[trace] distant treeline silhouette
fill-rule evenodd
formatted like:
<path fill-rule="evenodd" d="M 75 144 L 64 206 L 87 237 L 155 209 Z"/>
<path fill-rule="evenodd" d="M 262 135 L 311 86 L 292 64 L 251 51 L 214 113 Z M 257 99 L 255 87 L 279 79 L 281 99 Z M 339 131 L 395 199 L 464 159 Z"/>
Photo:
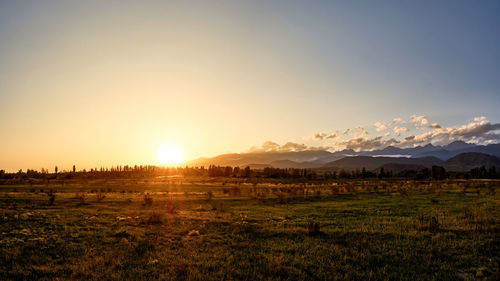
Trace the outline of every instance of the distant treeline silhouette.
<path fill-rule="evenodd" d="M 391 171 L 386 171 L 382 168 L 376 172 L 364 169 L 348 170 L 334 170 L 283 168 L 278 168 L 266 167 L 262 169 L 252 169 L 248 166 L 243 168 L 227 166 L 219 166 L 211 165 L 207 168 L 203 167 L 161 167 L 149 165 L 119 166 L 108 168 L 93 168 L 89 170 L 84 169 L 77 171 L 75 165 L 71 171 L 60 171 L 56 165 L 52 174 L 48 169 L 35 170 L 29 169 L 25 172 L 21 170 L 14 173 L 8 173 L 4 170 L 0 170 L 0 175 L 1 183 L 15 179 L 20 180 L 41 179 L 47 180 L 54 179 L 66 180 L 77 179 L 122 178 L 139 178 L 169 176 L 200 177 L 206 177 L 215 178 L 219 177 L 242 178 L 257 178 L 311 180 L 318 181 L 325 180 L 348 179 L 377 179 L 391 178 L 414 179 L 493 179 L 500 178 L 500 174 L 494 166 L 489 168 L 484 167 L 474 168 L 469 171 L 463 172 L 451 172 L 440 166 L 434 166 L 417 170 L 406 170 L 395 173 Z"/>

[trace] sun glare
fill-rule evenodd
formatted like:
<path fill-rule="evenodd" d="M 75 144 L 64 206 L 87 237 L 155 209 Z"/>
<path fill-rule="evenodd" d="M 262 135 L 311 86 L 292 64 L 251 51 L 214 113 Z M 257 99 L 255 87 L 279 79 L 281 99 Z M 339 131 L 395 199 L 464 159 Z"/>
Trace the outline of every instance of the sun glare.
<path fill-rule="evenodd" d="M 177 146 L 175 145 L 168 144 L 159 148 L 157 156 L 158 157 L 158 161 L 162 164 L 170 165 L 179 164 L 183 162 L 184 161 L 183 156 L 182 150 Z"/>

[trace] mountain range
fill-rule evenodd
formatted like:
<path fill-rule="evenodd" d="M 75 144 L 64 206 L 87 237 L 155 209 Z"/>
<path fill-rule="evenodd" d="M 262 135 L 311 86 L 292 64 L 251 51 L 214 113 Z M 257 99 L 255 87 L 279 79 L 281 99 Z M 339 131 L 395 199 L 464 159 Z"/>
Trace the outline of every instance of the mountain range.
<path fill-rule="evenodd" d="M 463 171 L 482 166 L 496 166 L 500 168 L 500 144 L 479 145 L 467 143 L 459 140 L 443 146 L 435 146 L 431 144 L 409 148 L 401 148 L 390 146 L 378 150 L 366 151 L 356 151 L 349 149 L 333 152 L 322 150 L 309 150 L 293 152 L 258 152 L 223 154 L 210 158 L 201 158 L 188 162 L 188 166 L 207 166 L 211 165 L 226 166 L 249 166 L 257 169 L 266 167 L 283 168 L 310 168 L 333 169 L 344 169 L 348 170 L 365 168 L 369 170 L 373 170 L 381 168 L 397 171 L 407 169 L 417 169 L 434 165 L 444 166 L 448 170 Z"/>

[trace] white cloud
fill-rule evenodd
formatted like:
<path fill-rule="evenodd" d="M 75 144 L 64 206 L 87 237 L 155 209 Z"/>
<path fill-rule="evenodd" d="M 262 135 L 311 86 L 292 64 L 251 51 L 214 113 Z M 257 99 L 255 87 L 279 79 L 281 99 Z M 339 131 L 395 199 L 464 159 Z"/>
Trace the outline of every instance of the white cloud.
<path fill-rule="evenodd" d="M 496 142 L 500 141 L 500 135 L 496 131 L 500 130 L 500 123 L 492 124 L 484 118 L 475 118 L 475 121 L 468 124 L 456 127 L 452 127 L 436 129 L 417 135 L 411 137 L 413 138 L 406 138 L 405 141 L 400 145 L 407 146 L 411 146 L 431 143 L 439 145 L 444 145 L 457 140 L 482 144 Z"/>
<path fill-rule="evenodd" d="M 402 124 L 406 122 L 401 118 L 395 118 L 392 120 L 392 124 Z"/>
<path fill-rule="evenodd" d="M 327 149 L 326 147 L 309 147 L 304 144 L 301 144 L 293 142 L 287 142 L 287 143 L 283 145 L 279 145 L 278 143 L 271 141 L 266 141 L 259 147 L 252 146 L 247 152 L 253 153 L 274 152 L 295 152 L 308 150 Z"/>
<path fill-rule="evenodd" d="M 425 116 L 421 116 L 413 115 L 410 119 L 409 121 L 412 123 L 415 123 L 415 126 L 420 127 L 425 125 L 429 123 L 429 121 L 427 117 Z"/>
<path fill-rule="evenodd" d="M 397 122 L 391 122 L 387 123 L 379 122 L 374 123 L 375 130 L 380 134 L 368 139 L 369 132 L 359 125 L 355 128 L 329 134 L 327 133 L 316 133 L 313 138 L 307 138 L 307 144 L 311 141 L 319 141 L 324 142 L 330 140 L 334 141 L 327 143 L 328 147 L 322 146 L 308 146 L 304 144 L 289 142 L 283 145 L 270 141 L 265 142 L 261 147 L 253 147 L 250 151 L 268 152 L 301 151 L 319 149 L 332 149 L 339 150 L 343 149 L 366 150 L 380 149 L 390 145 L 394 145 L 400 147 L 412 147 L 431 143 L 435 145 L 445 145 L 451 142 L 459 140 L 471 143 L 483 144 L 500 143 L 500 123 L 492 123 L 485 117 L 475 117 L 472 122 L 460 126 L 448 127 L 444 127 L 437 123 L 430 124 L 427 117 L 413 115 L 409 121 L 417 127 L 425 132 L 410 135 L 406 134 L 412 130 L 407 126 L 395 125 L 404 123 L 400 118 L 396 118 Z"/>
<path fill-rule="evenodd" d="M 331 139 L 335 139 L 339 137 L 338 136 L 336 133 L 329 134 L 329 135 L 325 133 L 317 133 L 314 135 L 314 139 L 319 140 Z"/>
<path fill-rule="evenodd" d="M 398 134 L 402 133 L 400 132 L 406 132 L 410 130 L 406 127 L 400 126 L 395 126 L 393 129 L 394 132 Z"/>
<path fill-rule="evenodd" d="M 292 142 L 287 142 L 286 144 L 281 146 L 279 149 L 279 151 L 289 152 L 290 151 L 302 151 L 307 150 L 308 147 L 304 144 L 300 144 Z"/>
<path fill-rule="evenodd" d="M 356 136 L 354 137 L 363 137 L 368 135 L 369 133 L 367 131 L 363 130 L 364 131 L 358 132 L 354 135 Z"/>
<path fill-rule="evenodd" d="M 375 124 L 374 122 L 374 126 L 377 132 L 383 131 L 387 129 L 388 128 L 386 124 L 385 126 L 385 124 L 380 122 L 376 122 Z"/>
<path fill-rule="evenodd" d="M 399 143 L 399 141 L 393 138 L 388 140 L 384 140 L 382 136 L 377 136 L 377 137 L 369 139 L 370 138 L 355 138 L 342 142 L 336 144 L 345 146 L 346 149 L 352 149 L 356 151 L 365 150 L 371 150 L 384 148 L 390 145 L 393 145 Z"/>
<path fill-rule="evenodd" d="M 430 125 L 429 128 L 433 129 L 434 130 L 442 129 L 442 126 L 436 123 L 434 123 Z"/>
<path fill-rule="evenodd" d="M 335 133 L 333 133 L 329 135 L 325 138 L 328 139 L 334 139 L 338 138 L 338 135 Z"/>
<path fill-rule="evenodd" d="M 317 133 L 314 135 L 314 139 L 322 140 L 326 138 L 328 136 L 324 133 Z"/>

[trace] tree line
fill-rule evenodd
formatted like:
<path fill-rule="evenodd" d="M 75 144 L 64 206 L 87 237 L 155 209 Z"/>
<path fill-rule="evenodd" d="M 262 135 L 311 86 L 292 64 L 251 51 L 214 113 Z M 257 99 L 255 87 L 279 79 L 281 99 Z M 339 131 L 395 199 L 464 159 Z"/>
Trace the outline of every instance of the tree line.
<path fill-rule="evenodd" d="M 463 172 L 446 171 L 444 167 L 436 166 L 419 170 L 407 170 L 398 172 L 386 171 L 382 168 L 377 171 L 371 171 L 364 169 L 346 170 L 342 169 L 338 170 L 307 169 L 289 168 L 278 168 L 266 167 L 262 169 L 253 169 L 248 166 L 244 167 L 221 166 L 211 165 L 207 168 L 203 166 L 199 167 L 161 167 L 150 165 L 140 165 L 130 166 L 121 166 L 94 168 L 87 170 L 85 169 L 77 171 L 75 165 L 71 171 L 59 171 L 57 165 L 52 173 L 47 169 L 36 170 L 30 169 L 25 171 L 21 170 L 14 173 L 9 173 L 4 170 L 0 170 L 0 179 L 80 179 L 103 178 L 137 178 L 167 176 L 204 177 L 249 178 L 287 179 L 318 180 L 355 179 L 383 179 L 392 178 L 415 179 L 433 179 L 437 180 L 448 179 L 495 179 L 500 178 L 500 174 L 494 166 L 487 168 L 483 166 Z"/>

